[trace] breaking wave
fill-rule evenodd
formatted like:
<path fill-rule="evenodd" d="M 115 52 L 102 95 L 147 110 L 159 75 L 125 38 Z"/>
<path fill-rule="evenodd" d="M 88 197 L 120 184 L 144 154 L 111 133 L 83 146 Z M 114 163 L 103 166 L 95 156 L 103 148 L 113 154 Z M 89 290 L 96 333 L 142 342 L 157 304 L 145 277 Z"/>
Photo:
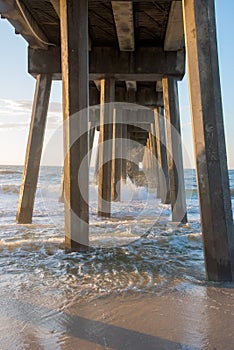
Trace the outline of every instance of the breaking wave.
<path fill-rule="evenodd" d="M 19 186 L 12 184 L 7 184 L 5 185 L 0 185 L 0 192 L 7 193 L 18 194 L 20 190 L 20 186 Z"/>
<path fill-rule="evenodd" d="M 10 175 L 15 174 L 21 174 L 21 171 L 17 170 L 9 169 L 0 169 L 0 175 L 8 175 L 12 174 Z"/>

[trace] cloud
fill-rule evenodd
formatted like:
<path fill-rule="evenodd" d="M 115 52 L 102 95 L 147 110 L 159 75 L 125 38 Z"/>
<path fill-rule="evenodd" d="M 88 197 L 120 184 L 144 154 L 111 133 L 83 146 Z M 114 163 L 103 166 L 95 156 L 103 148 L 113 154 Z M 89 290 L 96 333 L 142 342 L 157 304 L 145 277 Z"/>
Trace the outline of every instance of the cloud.
<path fill-rule="evenodd" d="M 32 102 L 27 100 L 20 100 L 0 99 L 0 129 L 22 129 L 29 128 L 31 118 L 32 108 Z M 59 103 L 51 102 L 49 106 L 48 114 L 47 119 L 47 129 L 54 129 L 58 127 L 62 122 L 62 105 Z"/>

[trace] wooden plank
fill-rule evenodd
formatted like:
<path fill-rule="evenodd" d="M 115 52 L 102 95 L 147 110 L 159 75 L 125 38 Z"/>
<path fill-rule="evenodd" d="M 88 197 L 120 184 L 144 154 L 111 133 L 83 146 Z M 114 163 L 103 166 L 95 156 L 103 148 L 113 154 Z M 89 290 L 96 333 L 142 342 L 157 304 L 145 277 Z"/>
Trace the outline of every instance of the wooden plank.
<path fill-rule="evenodd" d="M 65 156 L 64 167 L 64 195 L 65 217 L 65 245 L 68 250 L 80 250 L 87 249 L 89 242 L 89 178 L 88 149 L 88 116 L 87 112 L 79 112 L 88 108 L 88 69 L 87 65 L 88 55 L 88 5 L 86 0 L 60 0 L 62 58 L 63 92 L 64 135 L 64 152 Z"/>
<path fill-rule="evenodd" d="M 133 6 L 132 1 L 111 1 L 114 18 L 117 34 L 119 46 L 120 51 L 134 51 L 135 49 L 134 29 L 133 10 Z"/>
<path fill-rule="evenodd" d="M 164 50 L 167 51 L 176 51 L 180 49 L 181 49 L 182 42 L 184 33 L 183 26 L 183 24 L 182 3 L 177 1 L 172 1 L 169 16 L 166 33 L 164 43 Z"/>
<path fill-rule="evenodd" d="M 191 109 L 194 137 L 194 143 L 196 159 L 197 177 L 199 192 L 200 207 L 203 237 L 204 251 L 207 276 L 209 280 L 217 281 L 232 280 L 234 273 L 234 245 L 233 224 L 227 164 L 220 82 L 217 47 L 214 0 L 203 1 L 201 0 L 188 0 L 183 2 L 183 7 L 189 83 L 191 104 Z"/>
<path fill-rule="evenodd" d="M 32 222 L 33 209 L 37 185 L 41 156 L 43 144 L 47 114 L 52 80 L 50 75 L 39 75 L 37 78 L 35 94 L 30 127 L 23 175 L 16 220 L 21 224 L 28 224 Z"/>

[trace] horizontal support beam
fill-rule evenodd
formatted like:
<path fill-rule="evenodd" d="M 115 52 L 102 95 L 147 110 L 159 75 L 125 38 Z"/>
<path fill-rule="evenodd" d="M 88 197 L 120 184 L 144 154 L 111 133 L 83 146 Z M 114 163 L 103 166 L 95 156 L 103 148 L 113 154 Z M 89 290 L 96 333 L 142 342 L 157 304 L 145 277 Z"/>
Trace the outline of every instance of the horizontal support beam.
<path fill-rule="evenodd" d="M 110 77 L 114 78 L 115 80 L 128 81 L 155 81 L 159 80 L 164 76 L 172 76 L 182 80 L 185 72 L 185 57 L 184 50 L 181 50 L 173 52 L 165 52 L 162 48 L 154 47 L 140 47 L 134 52 L 120 52 L 118 49 L 109 47 L 95 47 L 89 54 L 89 79 L 94 81 Z M 47 74 L 52 74 L 53 79 L 61 79 L 61 56 L 60 49 L 51 47 L 49 50 L 36 50 L 29 47 L 28 58 L 28 70 L 30 74 L 35 75 L 44 73 Z"/>
<path fill-rule="evenodd" d="M 134 51 L 135 47 L 134 30 L 133 7 L 132 1 L 112 1 L 112 7 L 115 23 L 116 29 L 119 45 L 120 51 Z"/>
<path fill-rule="evenodd" d="M 128 132 L 136 136 L 136 137 L 138 136 L 140 138 L 147 138 L 147 134 L 151 131 L 151 124 L 149 123 L 141 123 L 131 122 L 133 123 L 128 124 Z"/>
<path fill-rule="evenodd" d="M 60 0 L 50 0 L 51 4 L 53 5 L 54 9 L 60 19 Z"/>
<path fill-rule="evenodd" d="M 124 112 L 121 121 L 121 123 L 140 127 L 144 129 L 144 124 L 150 124 L 154 122 L 154 119 L 153 110 L 139 108 L 138 110 L 134 109 L 134 111 L 129 108 L 131 108 L 128 104 L 124 104 L 120 106 L 122 107 L 117 106 L 117 108 L 121 108 Z M 94 125 L 99 125 L 100 123 L 100 114 L 98 113 L 99 109 L 100 108 L 96 108 L 97 113 L 90 113 L 90 117 L 89 121 Z M 115 121 L 118 123 L 118 120 Z"/>
<path fill-rule="evenodd" d="M 173 1 L 173 0 L 156 0 L 153 2 L 164 3 L 169 3 Z M 120 0 L 102 0 L 102 2 L 108 2 L 106 3 L 116 1 L 118 2 Z M 137 3 L 141 2 L 144 3 L 147 1 L 143 0 L 132 0 L 132 2 L 139 2 Z M 181 2 L 181 0 L 174 0 L 176 1 Z M 127 0 L 124 1 L 128 2 Z"/>
<path fill-rule="evenodd" d="M 139 86 L 135 96 L 136 97 L 134 102 L 132 102 L 129 98 L 129 96 L 127 90 L 123 87 L 117 87 L 119 86 L 115 87 L 115 102 L 120 103 L 126 103 L 126 106 L 128 103 L 132 103 L 138 105 L 140 110 L 142 105 L 143 106 L 148 108 L 155 107 L 164 107 L 163 93 L 156 92 L 154 88 L 153 87 L 145 86 Z M 90 86 L 89 91 L 89 96 L 90 106 L 97 105 L 100 103 L 100 91 L 94 86 Z"/>
<path fill-rule="evenodd" d="M 169 16 L 167 27 L 164 44 L 164 50 L 167 51 L 175 51 L 180 49 L 184 34 L 183 25 L 182 3 L 177 1 L 172 1 Z"/>
<path fill-rule="evenodd" d="M 141 86 L 139 85 L 137 90 L 135 93 L 135 99 L 133 102 L 125 88 L 121 87 L 117 87 L 116 90 L 116 94 L 115 99 L 116 97 L 116 102 L 124 102 L 136 104 L 150 108 L 153 106 L 156 107 L 163 107 L 164 105 L 163 94 L 159 92 L 158 92 L 153 88 L 149 86 Z"/>

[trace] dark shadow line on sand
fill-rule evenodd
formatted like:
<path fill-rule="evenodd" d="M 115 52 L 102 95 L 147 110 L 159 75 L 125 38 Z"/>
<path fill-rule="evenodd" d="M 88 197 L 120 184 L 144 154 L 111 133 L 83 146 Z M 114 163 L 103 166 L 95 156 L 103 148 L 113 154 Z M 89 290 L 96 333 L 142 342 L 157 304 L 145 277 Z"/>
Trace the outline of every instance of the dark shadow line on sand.
<path fill-rule="evenodd" d="M 18 299 L 12 299 L 4 297 L 0 297 L 0 302 L 1 316 L 10 318 L 25 322 L 30 325 L 44 328 L 52 332 L 56 331 L 56 337 L 59 333 L 86 340 L 104 347 L 119 350 L 129 350 L 131 349 L 138 350 L 200 350 L 199 348 L 175 342 L 158 337 L 132 330 L 98 321 L 92 320 L 84 317 L 71 315 L 65 312 L 38 306 L 32 304 Z"/>

